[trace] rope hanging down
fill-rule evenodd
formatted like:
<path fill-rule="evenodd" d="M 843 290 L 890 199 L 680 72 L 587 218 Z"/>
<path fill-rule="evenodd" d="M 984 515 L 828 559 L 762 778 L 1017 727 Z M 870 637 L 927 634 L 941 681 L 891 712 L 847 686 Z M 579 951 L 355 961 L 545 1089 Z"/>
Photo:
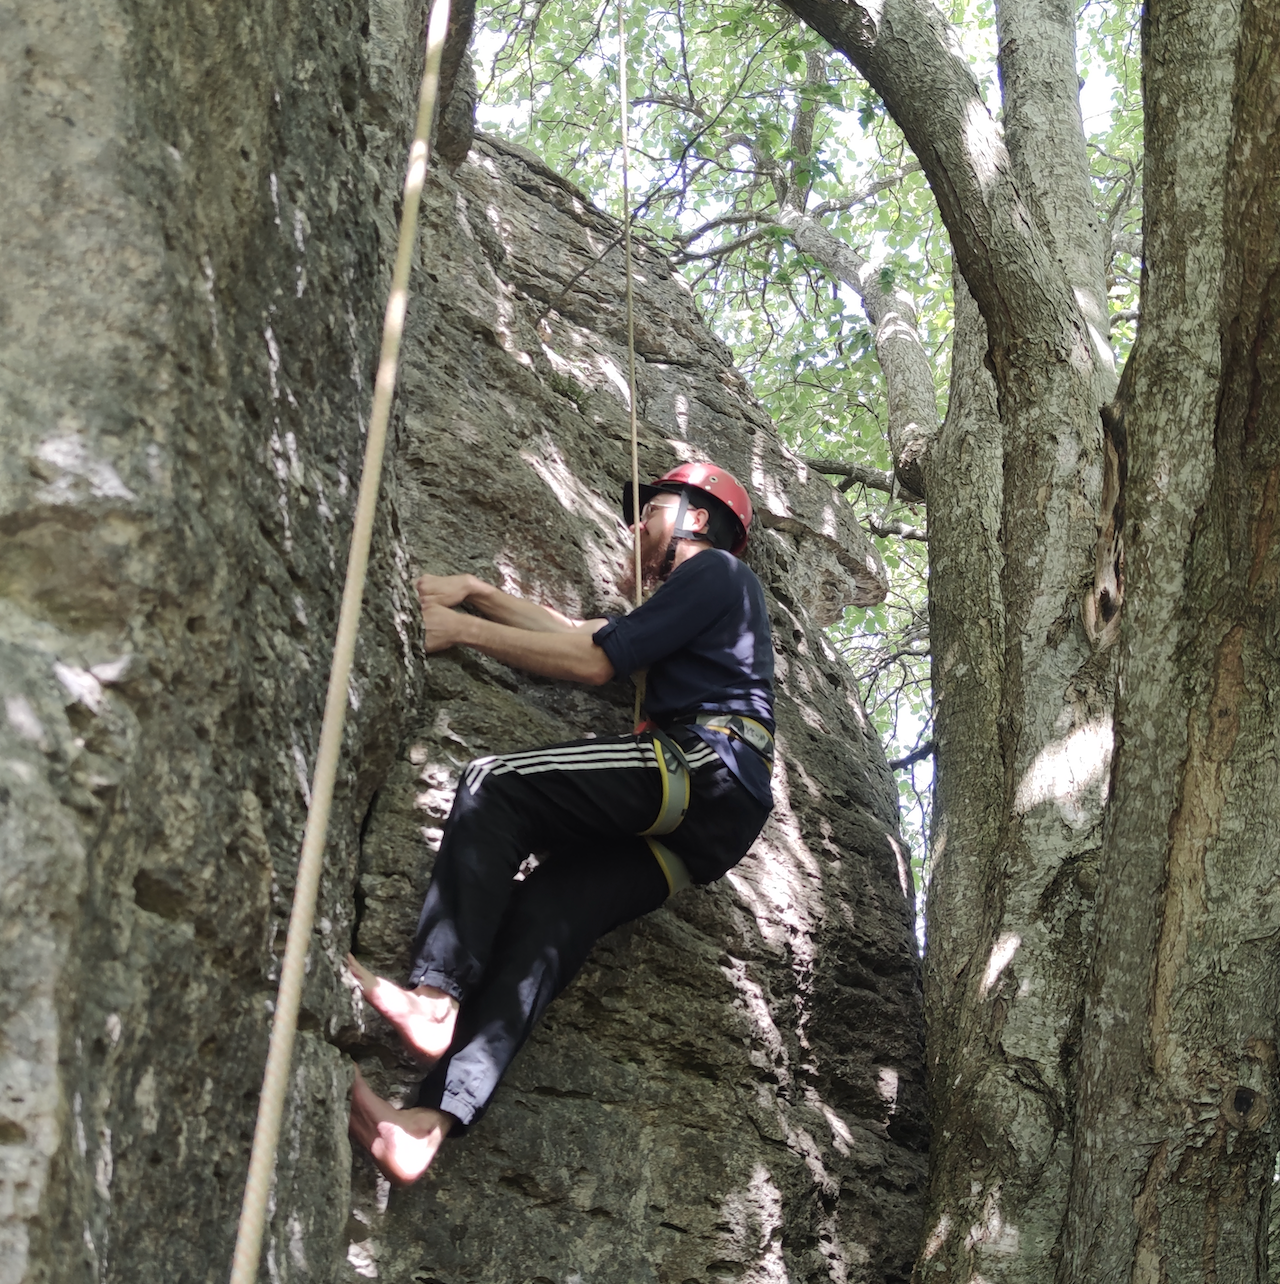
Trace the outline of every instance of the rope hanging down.
<path fill-rule="evenodd" d="M 429 144 L 437 96 L 441 59 L 449 22 L 450 0 L 434 0 L 430 15 L 416 129 L 409 156 L 393 279 L 385 314 L 374 395 L 322 726 L 266 1065 L 229 1284 L 253 1284 L 256 1276 L 286 1092 L 307 954 L 313 926 L 325 841 L 332 800 L 388 425 L 406 311 L 420 197 L 429 163 Z"/>
<path fill-rule="evenodd" d="M 643 598 L 639 487 L 637 394 L 636 389 L 631 223 L 629 205 L 629 105 L 625 29 L 625 13 L 623 0 L 618 0 L 618 50 L 622 175 L 622 243 L 625 273 L 625 303 L 627 340 L 633 534 L 634 598 L 637 607 Z M 633 725 L 640 725 L 644 701 L 646 669 L 631 675 L 635 686 Z"/>
<path fill-rule="evenodd" d="M 617 7 L 618 21 L 618 54 L 621 131 L 623 251 L 625 267 L 625 299 L 627 340 L 631 465 L 632 513 L 635 524 L 633 536 L 633 554 L 635 578 L 635 605 L 640 606 L 642 599 L 642 574 L 639 523 L 640 518 L 639 487 L 637 400 L 636 389 L 631 228 L 629 204 L 629 109 L 624 4 L 619 0 Z M 637 721 L 641 690 L 637 687 Z"/>

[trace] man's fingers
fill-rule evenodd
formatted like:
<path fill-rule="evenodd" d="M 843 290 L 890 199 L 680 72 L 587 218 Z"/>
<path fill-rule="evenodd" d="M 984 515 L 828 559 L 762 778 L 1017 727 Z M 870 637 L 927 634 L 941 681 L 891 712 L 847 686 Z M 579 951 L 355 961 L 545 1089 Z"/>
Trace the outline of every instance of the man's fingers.
<path fill-rule="evenodd" d="M 422 609 L 424 629 L 424 645 L 427 652 L 431 653 L 449 648 L 456 643 L 455 612 L 435 603 L 424 603 Z"/>
<path fill-rule="evenodd" d="M 470 585 L 467 575 L 439 576 L 425 573 L 415 581 L 415 589 L 422 607 L 432 604 L 438 604 L 444 607 L 455 607 L 466 599 Z"/>

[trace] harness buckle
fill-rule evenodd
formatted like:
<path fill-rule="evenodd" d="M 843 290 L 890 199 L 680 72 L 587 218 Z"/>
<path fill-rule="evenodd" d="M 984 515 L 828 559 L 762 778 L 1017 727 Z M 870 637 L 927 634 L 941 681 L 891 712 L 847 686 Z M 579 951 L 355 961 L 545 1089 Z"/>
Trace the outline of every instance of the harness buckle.
<path fill-rule="evenodd" d="M 695 723 L 739 740 L 758 753 L 772 773 L 775 738 L 761 723 L 745 715 L 720 713 L 698 713 L 694 719 Z"/>

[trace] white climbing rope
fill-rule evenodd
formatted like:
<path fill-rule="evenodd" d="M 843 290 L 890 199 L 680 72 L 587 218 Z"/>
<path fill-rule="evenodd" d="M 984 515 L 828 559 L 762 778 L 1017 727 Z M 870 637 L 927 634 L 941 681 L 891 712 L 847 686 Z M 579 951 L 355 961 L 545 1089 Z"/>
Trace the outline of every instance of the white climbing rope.
<path fill-rule="evenodd" d="M 639 491 L 638 428 L 634 333 L 634 316 L 631 227 L 629 204 L 629 106 L 625 28 L 625 14 L 623 0 L 618 0 L 618 65 L 621 130 L 623 253 L 625 268 L 625 302 L 627 339 L 633 535 L 634 597 L 636 606 L 640 605 L 643 597 Z M 631 676 L 635 686 L 633 725 L 639 726 L 644 702 L 646 670 L 641 670 Z"/>
<path fill-rule="evenodd" d="M 381 349 L 328 689 L 261 1094 L 229 1284 L 255 1284 L 286 1092 L 308 949 L 310 943 L 339 754 L 387 432 L 407 306 L 420 196 L 429 164 L 429 143 L 437 96 L 441 59 L 448 27 L 451 0 L 434 0 L 430 15 L 416 129 L 409 155 L 396 258 L 382 332 Z"/>
<path fill-rule="evenodd" d="M 625 29 L 625 12 L 623 2 L 619 0 L 617 7 L 618 21 L 618 66 L 621 124 L 623 250 L 625 266 L 625 294 L 630 424 L 632 508 L 634 522 L 633 547 L 635 582 L 635 605 L 640 606 L 642 599 L 642 569 L 640 529 L 637 398 L 635 360 L 632 256 L 629 202 L 629 107 Z M 637 722 L 642 687 L 637 685 Z"/>

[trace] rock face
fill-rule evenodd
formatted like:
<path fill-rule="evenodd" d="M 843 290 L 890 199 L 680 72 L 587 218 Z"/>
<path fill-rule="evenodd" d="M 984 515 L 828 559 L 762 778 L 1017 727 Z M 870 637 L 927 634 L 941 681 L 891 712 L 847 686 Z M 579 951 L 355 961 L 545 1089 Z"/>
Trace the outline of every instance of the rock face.
<path fill-rule="evenodd" d="M 384 222 L 405 143 L 398 110 L 412 86 L 419 13 L 330 6 L 72 4 L 22 7 L 4 18 L 0 214 L 3 297 L 0 484 L 0 781 L 5 939 L 0 987 L 1 1280 L 225 1280 L 256 1100 L 280 927 L 287 912 L 329 658 L 380 311 Z M 345 1198 L 349 1162 L 340 1107 L 348 1065 L 323 1032 L 341 988 L 333 968 L 349 941 L 360 816 L 394 760 L 415 648 L 392 509 L 383 513 L 326 881 L 277 1193 L 273 1270 L 325 1278 L 347 1244 L 333 1207 Z"/>
<path fill-rule="evenodd" d="M 0 138 L 4 453 L 0 454 L 0 922 L 0 1282 L 226 1279 L 329 662 L 419 50 L 419 6 L 69 3 L 6 19 Z M 414 1191 L 387 1193 L 344 1138 L 352 1054 L 386 1092 L 412 1079 L 386 1032 L 354 1003 L 338 964 L 350 942 L 378 967 L 398 971 L 456 774 L 469 757 L 628 724 L 629 687 L 586 690 L 526 677 L 468 653 L 421 659 L 408 580 L 413 569 L 470 570 L 579 614 L 618 608 L 616 498 L 628 470 L 622 271 L 614 224 L 530 156 L 483 138 L 454 173 L 438 167 L 426 193 L 394 455 L 386 480 L 262 1278 L 274 1280 L 515 1281 L 891 1280 L 905 1278 L 913 1251 L 923 1159 L 919 991 L 895 790 L 846 672 L 815 626 L 883 592 L 882 571 L 837 494 L 796 464 L 659 256 L 636 251 L 642 471 L 709 456 L 739 473 L 759 503 L 761 528 L 748 556 L 767 586 L 779 650 L 779 807 L 762 843 L 737 871 L 605 940 L 517 1063 L 488 1116 Z"/>

